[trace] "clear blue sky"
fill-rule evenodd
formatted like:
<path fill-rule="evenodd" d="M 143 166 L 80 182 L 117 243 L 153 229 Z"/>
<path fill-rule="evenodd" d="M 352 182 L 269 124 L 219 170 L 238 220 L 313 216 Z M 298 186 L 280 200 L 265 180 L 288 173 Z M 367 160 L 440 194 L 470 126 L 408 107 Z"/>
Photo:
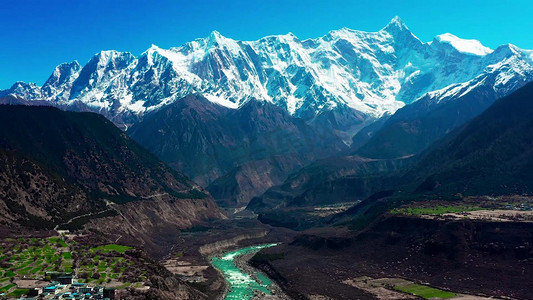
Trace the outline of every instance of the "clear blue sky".
<path fill-rule="evenodd" d="M 83 65 L 98 51 L 112 49 L 131 52 L 137 56 L 153 44 L 166 48 L 180 45 L 195 38 L 206 36 L 215 29 L 225 36 L 240 40 L 254 40 L 266 35 L 292 33 L 301 38 L 312 38 L 321 36 L 332 30 L 344 27 L 375 32 L 385 26 L 392 17 L 399 15 L 415 35 L 423 41 L 430 41 L 435 35 L 448 32 L 463 38 L 476 38 L 489 47 L 494 48 L 501 44 L 510 43 L 526 49 L 533 49 L 533 1 L 476 0 L 450 1 L 352 0 L 306 1 L 284 0 L 277 1 L 255 0 L 188 1 L 108 0 L 45 0 L 1 0 L 0 5 L 0 89 L 7 88 L 16 81 L 34 82 L 42 86 L 57 64 L 68 61 L 77 60 Z"/>

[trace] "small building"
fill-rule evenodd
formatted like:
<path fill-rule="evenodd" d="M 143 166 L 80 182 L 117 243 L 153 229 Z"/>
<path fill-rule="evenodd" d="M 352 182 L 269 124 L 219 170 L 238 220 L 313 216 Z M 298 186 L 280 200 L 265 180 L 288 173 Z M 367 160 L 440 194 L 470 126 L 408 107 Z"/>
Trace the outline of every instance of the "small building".
<path fill-rule="evenodd" d="M 106 298 L 110 298 L 108 299 L 113 300 L 115 299 L 116 291 L 114 288 L 104 288 L 103 293 L 103 297 Z"/>
<path fill-rule="evenodd" d="M 35 297 L 43 293 L 43 288 L 37 287 L 38 288 L 33 288 L 29 289 L 28 293 L 27 294 L 28 297 Z"/>
<path fill-rule="evenodd" d="M 73 274 L 70 272 L 45 272 L 45 278 L 48 277 L 49 277 L 51 281 L 56 281 L 62 284 L 71 284 L 73 281 Z"/>
<path fill-rule="evenodd" d="M 81 294 L 92 293 L 93 289 L 93 288 L 85 286 L 86 287 L 80 287 L 77 292 Z"/>
<path fill-rule="evenodd" d="M 71 274 L 67 274 L 63 275 L 57 276 L 56 280 L 60 282 L 61 284 L 68 285 L 73 283 L 73 275 Z"/>
<path fill-rule="evenodd" d="M 54 295 L 56 294 L 58 290 L 56 285 L 49 285 L 51 286 L 47 286 L 43 289 L 43 293 L 51 294 Z"/>
<path fill-rule="evenodd" d="M 82 282 L 75 282 L 71 284 L 72 287 L 77 288 L 83 288 L 87 286 L 87 284 Z"/>

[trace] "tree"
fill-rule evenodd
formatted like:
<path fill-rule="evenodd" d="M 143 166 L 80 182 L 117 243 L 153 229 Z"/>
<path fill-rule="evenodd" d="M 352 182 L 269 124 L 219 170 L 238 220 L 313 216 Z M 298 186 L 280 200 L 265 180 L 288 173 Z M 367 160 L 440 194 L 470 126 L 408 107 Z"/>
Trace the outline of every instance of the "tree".
<path fill-rule="evenodd" d="M 88 279 L 89 275 L 88 277 L 88 273 L 87 271 L 83 271 L 79 276 L 80 276 L 80 278 L 84 279 Z"/>

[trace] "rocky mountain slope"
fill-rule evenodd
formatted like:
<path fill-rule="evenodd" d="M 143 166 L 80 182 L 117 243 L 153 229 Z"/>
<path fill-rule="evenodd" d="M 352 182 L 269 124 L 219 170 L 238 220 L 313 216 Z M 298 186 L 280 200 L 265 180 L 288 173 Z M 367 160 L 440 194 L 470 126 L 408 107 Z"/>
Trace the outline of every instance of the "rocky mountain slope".
<path fill-rule="evenodd" d="M 353 202 L 364 199 L 377 191 L 384 190 L 394 187 L 398 184 L 398 176 L 405 167 L 411 163 L 411 159 L 372 159 L 356 156 L 340 156 L 319 160 L 312 163 L 291 174 L 283 183 L 272 187 L 260 196 L 255 198 L 249 203 L 248 208 L 257 212 L 266 212 L 274 208 L 278 209 L 288 207 L 327 205 L 346 202 Z"/>
<path fill-rule="evenodd" d="M 293 117 L 284 110 L 274 105 L 264 102 L 251 101 L 238 110 L 229 109 L 197 95 L 191 95 L 148 116 L 141 122 L 130 128 L 127 133 L 175 169 L 182 170 L 196 182 L 208 187 L 220 203 L 226 206 L 236 207 L 245 206 L 250 198 L 262 192 L 272 185 L 281 183 L 289 173 L 317 158 L 340 152 L 347 149 L 341 138 L 323 129 L 321 132 L 299 119 Z"/>
<path fill-rule="evenodd" d="M 533 83 L 530 83 L 508 96 L 500 99 L 482 114 L 431 147 L 424 154 L 422 159 L 407 176 L 422 181 L 419 191 L 448 195 L 458 193 L 467 195 L 506 194 L 529 194 L 533 191 L 532 180 L 533 153 L 531 151 L 533 143 L 533 124 L 531 117 L 533 110 Z"/>
<path fill-rule="evenodd" d="M 0 221 L 3 226 L 12 227 L 16 225 L 43 229 L 66 223 L 80 216 L 88 216 L 84 223 L 104 234 L 115 235 L 118 227 L 123 237 L 115 236 L 125 242 L 136 240 L 149 245 L 158 239 L 160 233 L 189 227 L 205 220 L 223 217 L 210 195 L 184 176 L 168 167 L 153 155 L 141 147 L 100 114 L 64 112 L 52 107 L 36 107 L 0 105 L 0 117 L 2 124 L 0 131 Z"/>
<path fill-rule="evenodd" d="M 499 99 L 484 112 L 478 116 L 448 133 L 445 137 L 432 144 L 427 150 L 417 155 L 386 159 L 366 158 L 355 155 L 336 157 L 317 161 L 290 175 L 284 183 L 271 188 L 250 203 L 249 208 L 255 211 L 264 213 L 274 208 L 283 208 L 289 206 L 330 204 L 346 201 L 362 200 L 381 191 L 403 191 L 399 201 L 418 199 L 479 195 L 529 194 L 532 190 L 530 177 L 531 161 L 531 123 L 533 83 L 529 83 L 508 96 Z M 463 100 L 483 99 L 481 94 L 468 94 L 457 101 L 462 101 L 463 108 L 468 102 Z M 353 209 L 360 212 L 370 206 L 376 205 L 372 199 Z M 391 149 L 407 151 L 409 146 L 418 145 L 407 139 L 401 147 Z M 470 110 L 462 109 L 462 113 L 467 114 Z M 272 215 L 281 214 L 274 211 Z M 423 196 L 419 194 L 428 194 L 428 197 Z"/>
<path fill-rule="evenodd" d="M 401 278 L 408 279 L 442 289 L 481 296 L 477 298 L 506 298 L 529 299 L 532 269 L 530 265 L 532 247 L 527 241 L 532 238 L 531 232 L 533 224 L 529 222 L 501 222 L 479 221 L 466 219 L 447 221 L 410 217 L 387 216 L 372 224 L 362 232 L 344 231 L 337 227 L 303 233 L 292 241 L 262 251 L 251 260 L 292 295 L 306 295 L 294 299 L 304 299 L 320 297 L 334 299 L 399 299 L 398 295 L 371 295 L 345 282 L 350 279 L 361 278 L 369 280 L 376 278 L 386 282 L 389 278 Z M 529 280 L 529 285 L 523 282 Z"/>

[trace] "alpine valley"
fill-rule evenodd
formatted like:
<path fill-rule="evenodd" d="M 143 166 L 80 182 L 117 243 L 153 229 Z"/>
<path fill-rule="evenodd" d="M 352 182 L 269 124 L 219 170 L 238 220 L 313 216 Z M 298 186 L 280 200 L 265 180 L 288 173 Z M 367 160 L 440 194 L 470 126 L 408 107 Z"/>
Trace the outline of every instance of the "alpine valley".
<path fill-rule="evenodd" d="M 137 57 L 131 53 L 108 50 L 97 53 L 83 66 L 76 61 L 58 65 L 43 85 L 19 82 L 0 92 L 0 225 L 1 239 L 0 282 L 14 277 L 6 291 L 16 292 L 39 257 L 19 267 L 14 255 L 27 250 L 10 246 L 17 238 L 32 244 L 28 251 L 36 251 L 42 240 L 55 243 L 71 267 L 53 269 L 87 274 L 85 283 L 107 283 L 97 274 L 108 272 L 108 285 L 118 289 L 119 299 L 218 299 L 238 293 L 238 299 L 533 299 L 529 290 L 533 283 L 533 118 L 533 52 L 508 44 L 491 49 L 476 41 L 444 33 L 427 42 L 419 40 L 397 16 L 376 33 L 343 28 L 314 39 L 302 40 L 292 34 L 267 36 L 255 41 L 237 41 L 214 31 L 208 36 L 166 50 L 153 45 Z M 125 269 L 109 263 L 121 251 L 100 251 L 107 246 L 127 248 L 119 259 Z M 93 252 L 88 262 L 79 249 Z M 109 268 L 97 261 L 106 257 Z"/>

